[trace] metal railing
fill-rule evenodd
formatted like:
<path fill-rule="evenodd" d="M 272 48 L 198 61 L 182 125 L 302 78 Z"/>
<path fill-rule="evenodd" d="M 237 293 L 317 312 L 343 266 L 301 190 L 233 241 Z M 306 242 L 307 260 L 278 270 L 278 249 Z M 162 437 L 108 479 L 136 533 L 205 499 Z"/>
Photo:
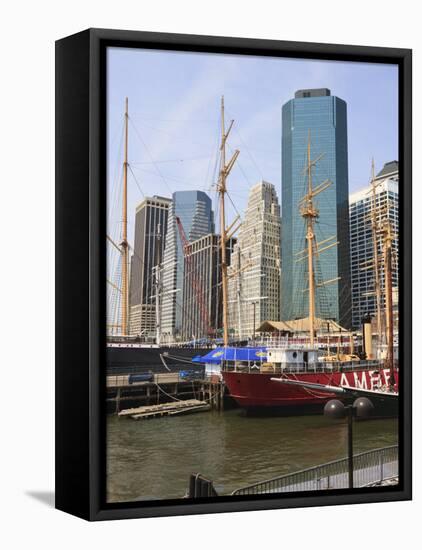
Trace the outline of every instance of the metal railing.
<path fill-rule="evenodd" d="M 350 349 L 350 337 L 348 337 L 343 333 L 326 333 L 316 337 L 314 345 L 311 346 L 310 339 L 308 335 L 290 337 L 278 335 L 279 334 L 257 336 L 255 340 L 255 346 L 265 346 L 269 348 L 273 347 L 280 348 L 285 348 L 294 347 L 298 349 L 313 349 L 316 347 L 325 348 L 330 347 L 333 349 Z M 341 336 L 341 341 L 337 340 Z"/>
<path fill-rule="evenodd" d="M 348 460 L 345 458 L 297 472 L 281 476 L 240 488 L 232 492 L 232 495 L 249 495 L 291 492 L 348 488 Z M 362 487 L 381 482 L 398 476 L 398 446 L 390 446 L 354 455 L 353 462 L 354 469 L 353 481 L 354 487 Z"/>
<path fill-rule="evenodd" d="M 232 363 L 226 362 L 223 367 L 224 371 L 244 372 L 253 373 L 290 373 L 315 372 L 331 373 L 334 372 L 346 372 L 363 369 L 377 369 L 382 368 L 382 364 L 376 360 L 355 361 L 343 362 L 337 361 L 309 363 L 300 362 L 294 363 L 283 363 L 283 365 L 277 365 L 266 362 L 248 362 L 236 361 Z"/>

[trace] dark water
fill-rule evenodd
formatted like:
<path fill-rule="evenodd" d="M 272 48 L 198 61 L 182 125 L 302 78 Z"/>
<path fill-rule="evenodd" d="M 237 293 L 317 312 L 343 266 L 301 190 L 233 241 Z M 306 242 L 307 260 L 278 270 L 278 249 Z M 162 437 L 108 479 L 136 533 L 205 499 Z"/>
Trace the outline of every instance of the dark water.
<path fill-rule="evenodd" d="M 242 486 L 344 457 L 347 452 L 347 424 L 343 421 L 334 421 L 323 416 L 254 418 L 245 416 L 240 409 L 221 413 L 209 412 L 177 417 L 135 421 L 128 418 L 113 416 L 108 417 L 108 476 L 107 484 L 109 502 L 182 497 L 186 490 L 190 473 L 199 473 L 212 480 L 219 494 L 227 494 Z M 354 453 L 360 452 L 397 443 L 398 425 L 395 419 L 380 419 L 354 423 Z"/>

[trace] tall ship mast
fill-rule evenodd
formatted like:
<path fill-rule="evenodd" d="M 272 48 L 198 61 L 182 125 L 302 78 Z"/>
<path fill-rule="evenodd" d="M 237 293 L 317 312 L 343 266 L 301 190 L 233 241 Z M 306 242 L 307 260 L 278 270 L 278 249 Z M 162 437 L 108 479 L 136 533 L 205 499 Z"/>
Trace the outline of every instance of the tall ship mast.
<path fill-rule="evenodd" d="M 371 224 L 373 248 L 373 258 L 372 267 L 374 275 L 376 307 L 377 338 L 378 356 L 382 337 L 382 324 L 381 301 L 381 287 L 379 267 L 378 235 L 379 231 L 379 226 L 377 213 L 376 200 L 375 162 L 373 158 L 372 160 L 371 179 L 371 189 L 372 193 L 371 208 Z"/>
<path fill-rule="evenodd" d="M 131 251 L 136 255 L 129 242 L 128 229 L 128 211 L 129 171 L 134 179 L 136 179 L 129 161 L 129 123 L 134 124 L 129 115 L 129 101 L 126 96 L 124 103 L 121 140 L 122 156 L 118 163 L 121 170 L 119 174 L 120 178 L 109 197 L 115 219 L 119 231 L 117 235 L 107 233 L 107 244 L 110 255 L 107 259 L 108 267 L 107 283 L 108 287 L 107 322 L 107 368 L 109 372 L 121 374 L 149 372 L 166 372 L 170 369 L 175 370 L 186 369 L 186 365 L 190 363 L 191 358 L 209 349 L 183 346 L 183 353 L 172 355 L 176 346 L 162 343 L 162 316 L 161 307 L 163 294 L 178 291 L 164 288 L 162 246 L 165 236 L 163 226 L 158 226 L 156 232 L 157 245 L 151 277 L 155 293 L 154 307 L 155 319 L 155 342 L 142 342 L 140 335 L 134 335 L 130 325 L 129 283 L 130 273 L 129 265 Z M 226 172 L 222 174 L 222 183 L 229 172 L 231 167 L 226 166 Z M 162 354 L 167 355 L 164 362 Z M 138 189 L 140 184 L 136 181 Z"/>
<path fill-rule="evenodd" d="M 228 232 L 226 227 L 225 210 L 226 180 L 239 154 L 239 150 L 235 150 L 233 155 L 226 165 L 226 143 L 234 122 L 232 119 L 226 132 L 225 127 L 224 96 L 221 97 L 221 123 L 220 166 L 218 186 L 220 209 L 220 229 L 221 235 L 220 239 L 221 247 L 222 294 L 223 310 L 222 314 L 223 334 L 223 341 L 224 347 L 228 347 L 228 328 L 228 280 L 226 254 L 226 250 L 227 236 Z"/>
<path fill-rule="evenodd" d="M 315 327 L 315 283 L 313 263 L 315 234 L 314 229 L 314 225 L 315 221 L 318 216 L 318 212 L 315 207 L 313 202 L 312 175 L 312 166 L 310 150 L 310 134 L 308 137 L 307 157 L 308 163 L 307 167 L 308 183 L 308 192 L 305 198 L 305 204 L 302 208 L 302 216 L 305 218 L 307 231 L 306 236 L 307 243 L 308 267 L 308 283 L 309 305 L 309 320 L 310 342 L 312 348 L 314 345 Z"/>
<path fill-rule="evenodd" d="M 392 280 L 392 242 L 393 238 L 390 221 L 388 219 L 384 225 L 383 229 L 384 239 L 384 265 L 385 287 L 385 301 L 386 323 L 387 350 L 386 361 L 386 365 L 390 372 L 390 388 L 393 389 L 395 384 L 394 359 L 394 338 L 393 315 L 393 303 Z"/>
<path fill-rule="evenodd" d="M 306 168 L 307 180 L 307 192 L 300 202 L 300 212 L 305 221 L 306 229 L 306 239 L 307 245 L 306 249 L 300 252 L 301 257 L 296 261 L 301 261 L 307 257 L 308 263 L 308 309 L 310 344 L 313 348 L 315 344 L 315 311 L 316 307 L 314 262 L 315 256 L 321 252 L 338 244 L 337 242 L 332 242 L 332 236 L 322 242 L 326 245 L 322 248 L 317 246 L 315 232 L 315 223 L 319 215 L 318 209 L 315 207 L 314 199 L 317 195 L 329 187 L 333 183 L 328 179 L 315 188 L 313 188 L 312 181 L 312 170 L 322 155 L 311 161 L 311 137 L 310 130 L 308 134 L 307 153 L 307 164 Z M 319 283 L 321 286 L 326 284 L 333 283 L 338 278 L 332 280 Z"/>
<path fill-rule="evenodd" d="M 129 251 L 127 235 L 127 181 L 128 159 L 128 122 L 129 118 L 128 109 L 128 99 L 126 96 L 125 105 L 125 123 L 124 152 L 123 175 L 123 189 L 122 212 L 122 239 L 120 245 L 122 252 L 122 296 L 121 319 L 121 328 L 122 336 L 128 336 L 128 313 L 129 309 L 128 304 L 128 291 L 129 287 L 128 283 L 129 271 L 128 267 L 129 263 Z"/>
<path fill-rule="evenodd" d="M 121 216 L 121 224 L 120 239 L 118 243 L 107 233 L 107 239 L 118 253 L 121 264 L 121 281 L 114 281 L 107 279 L 107 282 L 117 294 L 118 298 L 116 306 L 120 308 L 116 312 L 116 318 L 113 314 L 113 320 L 115 317 L 117 321 L 107 327 L 111 329 L 111 335 L 116 336 L 121 339 L 127 338 L 129 333 L 129 253 L 128 230 L 128 131 L 129 116 L 128 107 L 128 99 L 126 96 L 125 100 L 124 123 L 124 139 L 123 170 L 122 193 Z"/>
<path fill-rule="evenodd" d="M 153 269 L 154 280 L 155 294 L 155 309 L 156 337 L 156 344 L 159 346 L 161 343 L 161 300 L 162 284 L 161 277 L 162 279 L 161 252 L 161 228 L 160 224 L 158 224 L 156 237 L 157 241 L 156 251 L 155 266 Z"/>

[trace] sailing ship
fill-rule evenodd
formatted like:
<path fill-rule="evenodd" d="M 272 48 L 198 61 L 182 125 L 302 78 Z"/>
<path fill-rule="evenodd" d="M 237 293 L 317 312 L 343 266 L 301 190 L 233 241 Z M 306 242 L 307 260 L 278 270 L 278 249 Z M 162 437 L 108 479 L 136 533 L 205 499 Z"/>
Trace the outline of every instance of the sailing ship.
<path fill-rule="evenodd" d="M 356 356 L 351 348 L 349 354 L 330 355 L 329 346 L 322 344 L 316 336 L 316 307 L 315 256 L 323 252 L 324 247 L 316 241 L 315 226 L 319 214 L 314 198 L 332 184 L 328 180 L 313 188 L 312 171 L 317 160 L 311 160 L 310 132 L 308 138 L 306 174 L 307 178 L 307 191 L 299 206 L 306 228 L 306 246 L 301 259 L 307 260 L 308 273 L 307 288 L 309 298 L 307 323 L 309 334 L 308 342 L 304 342 L 296 337 L 262 347 L 229 347 L 229 341 L 227 281 L 228 277 L 224 256 L 226 237 L 224 199 L 226 191 L 226 179 L 238 155 L 238 150 L 227 165 L 225 161 L 226 140 L 234 122 L 232 120 L 226 133 L 224 119 L 224 103 L 222 100 L 221 113 L 222 137 L 221 142 L 221 159 L 218 189 L 220 200 L 222 263 L 223 323 L 224 345 L 196 360 L 205 363 L 218 363 L 221 367 L 221 375 L 231 395 L 239 406 L 250 411 L 275 411 L 285 413 L 294 412 L 304 414 L 313 410 L 321 411 L 324 404 L 335 396 L 345 400 L 353 395 L 352 390 L 370 392 L 372 397 L 377 399 L 378 408 L 384 403 L 398 402 L 390 397 L 398 396 L 399 373 L 394 361 L 392 298 L 392 241 L 391 226 L 387 221 L 381 229 L 373 216 L 374 252 L 375 286 L 377 301 L 378 340 L 380 336 L 380 287 L 378 271 L 378 233 L 382 232 L 385 280 L 386 328 L 388 346 L 385 361 L 368 357 L 363 360 Z M 369 334 L 368 346 L 372 348 L 372 335 Z M 338 243 L 331 243 L 325 246 L 329 247 Z"/>
<path fill-rule="evenodd" d="M 111 250 L 117 252 L 121 268 L 121 276 L 119 280 L 106 279 L 112 294 L 115 298 L 113 302 L 113 313 L 108 315 L 106 355 L 107 374 L 130 374 L 148 372 L 155 372 L 178 371 L 192 366 L 191 361 L 193 357 L 206 352 L 209 348 L 197 345 L 175 344 L 161 345 L 161 296 L 162 292 L 161 269 L 162 260 L 157 252 L 156 264 L 153 270 L 153 276 L 155 292 L 155 308 L 156 330 L 155 341 L 143 342 L 140 337 L 131 335 L 129 328 L 129 286 L 130 256 L 131 248 L 128 238 L 128 181 L 129 109 L 128 98 L 125 98 L 123 137 L 124 146 L 122 167 L 121 212 L 120 234 L 118 242 L 107 233 L 107 240 Z M 199 370 L 204 370 L 198 365 L 193 366 Z M 159 245 L 156 250 L 160 250 Z"/>
<path fill-rule="evenodd" d="M 347 388 L 363 391 L 370 391 L 390 397 L 398 393 L 399 373 L 394 361 L 391 270 L 392 254 L 392 233 L 388 222 L 380 229 L 373 215 L 375 289 L 376 293 L 378 340 L 381 331 L 380 288 L 378 269 L 378 233 L 383 234 L 386 315 L 385 324 L 388 346 L 385 361 L 369 356 L 364 360 L 353 354 L 353 339 L 348 353 L 330 355 L 330 343 L 317 336 L 318 320 L 315 313 L 316 297 L 315 256 L 337 243 L 317 243 L 314 228 L 319 214 L 314 199 L 330 185 L 329 180 L 313 188 L 312 171 L 316 161 L 311 160 L 310 134 L 308 138 L 307 173 L 307 192 L 299 206 L 306 228 L 306 246 L 301 257 L 308 265 L 307 289 L 309 300 L 309 315 L 305 322 L 308 333 L 308 339 L 296 335 L 258 347 L 229 346 L 227 241 L 233 233 L 232 226 L 226 227 L 225 196 L 227 192 L 227 179 L 239 155 L 239 150 L 235 150 L 231 158 L 226 161 L 226 146 L 234 121 L 225 127 L 224 98 L 221 98 L 221 126 L 220 165 L 217 186 L 219 197 L 220 221 L 222 316 L 223 347 L 201 348 L 192 345 L 174 346 L 162 346 L 160 340 L 160 258 L 154 271 L 156 308 L 156 343 L 141 343 L 138 338 L 128 335 L 129 256 L 130 248 L 127 235 L 128 103 L 126 98 L 124 137 L 122 223 L 121 240 L 119 244 L 107 237 L 120 254 L 122 263 L 122 284 L 118 288 L 113 282 L 108 281 L 118 291 L 121 301 L 118 325 L 119 334 L 107 339 L 107 372 L 112 373 L 141 372 L 145 370 L 176 370 L 190 365 L 197 366 L 212 364 L 221 366 L 221 374 L 230 394 L 239 406 L 251 410 L 287 412 L 294 410 L 303 414 L 316 408 L 320 411 L 325 402 L 342 392 L 347 399 Z M 366 342 L 371 348 L 373 338 L 367 335 Z M 329 392 L 327 388 L 338 388 Z"/>

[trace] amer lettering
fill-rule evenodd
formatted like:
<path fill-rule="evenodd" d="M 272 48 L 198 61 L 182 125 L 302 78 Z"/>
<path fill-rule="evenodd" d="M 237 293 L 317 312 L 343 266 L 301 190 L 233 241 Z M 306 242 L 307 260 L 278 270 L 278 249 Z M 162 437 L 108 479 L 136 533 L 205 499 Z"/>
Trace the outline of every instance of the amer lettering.
<path fill-rule="evenodd" d="M 369 371 L 370 383 L 370 389 L 379 389 L 379 388 L 381 384 L 381 376 L 379 372 L 380 371 Z"/>
<path fill-rule="evenodd" d="M 341 375 L 340 386 L 343 387 L 343 386 L 350 387 L 350 386 L 349 382 L 345 373 L 342 373 Z"/>
<path fill-rule="evenodd" d="M 366 372 L 362 372 L 360 373 L 353 373 L 354 375 L 354 384 L 356 388 L 364 389 L 368 389 L 367 381 L 366 376 Z M 360 381 L 359 378 L 359 374 L 361 375 Z"/>

